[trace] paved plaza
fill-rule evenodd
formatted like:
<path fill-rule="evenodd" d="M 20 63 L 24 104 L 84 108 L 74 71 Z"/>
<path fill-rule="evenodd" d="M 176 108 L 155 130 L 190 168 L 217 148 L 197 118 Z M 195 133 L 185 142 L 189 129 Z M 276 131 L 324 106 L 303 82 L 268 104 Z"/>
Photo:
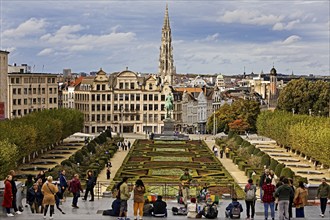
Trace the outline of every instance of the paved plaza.
<path fill-rule="evenodd" d="M 80 197 L 78 204 L 79 209 L 75 209 L 71 207 L 71 202 L 72 198 L 68 198 L 68 199 L 61 207 L 66 214 L 64 215 L 55 209 L 55 213 L 53 216 L 55 220 L 85 220 L 111 219 L 115 220 L 118 218 L 107 216 L 102 216 L 103 210 L 110 209 L 113 198 L 105 198 L 97 199 L 96 198 L 94 202 L 82 201 Z M 28 208 L 25 208 L 24 212 L 20 215 L 16 215 L 13 217 L 8 218 L 3 215 L 0 215 L 0 219 L 13 219 L 30 220 L 34 220 L 43 219 L 43 214 L 32 214 Z M 305 209 L 306 220 L 319 220 L 323 218 L 319 218 L 320 211 L 318 206 L 306 206 Z M 187 219 L 187 216 L 174 216 L 171 211 L 172 207 L 176 207 L 180 206 L 176 201 L 172 200 L 167 200 L 168 208 L 167 206 L 168 213 L 168 217 L 165 219 L 174 220 Z M 218 207 L 219 213 L 217 219 L 222 220 L 226 219 L 225 216 L 224 211 L 226 207 L 230 202 L 230 200 L 221 200 Z M 263 212 L 263 204 L 258 201 L 256 205 L 256 213 L 255 220 L 260 220 L 264 219 Z M 128 217 L 133 220 L 133 201 L 129 199 L 128 206 Z M 245 220 L 245 205 L 244 201 L 239 201 L 242 203 L 244 211 L 240 218 Z M 329 215 L 329 211 L 330 207 L 328 207 L 326 215 L 323 219 L 330 219 Z M 160 218 L 150 217 L 144 217 L 144 219 L 155 220 Z M 49 220 L 49 212 L 47 218 Z M 276 212 L 276 220 L 278 218 Z M 293 208 L 293 214 L 295 211 Z"/>

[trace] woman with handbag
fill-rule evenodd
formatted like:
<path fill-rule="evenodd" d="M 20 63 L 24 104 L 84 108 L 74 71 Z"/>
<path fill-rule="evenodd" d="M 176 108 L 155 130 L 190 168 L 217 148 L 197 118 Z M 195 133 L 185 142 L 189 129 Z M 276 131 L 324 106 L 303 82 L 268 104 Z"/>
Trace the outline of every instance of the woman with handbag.
<path fill-rule="evenodd" d="M 53 177 L 48 175 L 47 180 L 43 185 L 41 189 L 42 194 L 44 195 L 43 200 L 43 205 L 45 206 L 44 211 L 44 218 L 45 220 L 47 213 L 49 205 L 50 207 L 50 219 L 53 219 L 52 214 L 53 216 L 54 210 L 55 200 L 55 196 L 58 191 L 58 188 L 52 183 L 53 179 Z"/>
<path fill-rule="evenodd" d="M 299 181 L 299 183 L 298 187 L 295 192 L 294 200 L 294 204 L 296 208 L 296 218 L 304 218 L 304 207 L 307 203 L 308 191 L 305 187 L 303 182 L 301 181 Z"/>

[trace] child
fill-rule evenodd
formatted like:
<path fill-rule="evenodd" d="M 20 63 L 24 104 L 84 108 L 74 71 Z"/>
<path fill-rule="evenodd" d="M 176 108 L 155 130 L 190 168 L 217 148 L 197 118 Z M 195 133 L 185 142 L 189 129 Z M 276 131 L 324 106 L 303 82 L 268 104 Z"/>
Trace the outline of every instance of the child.
<path fill-rule="evenodd" d="M 242 205 L 236 200 L 238 199 L 234 197 L 233 196 L 232 201 L 226 208 L 226 213 L 225 211 L 226 218 L 240 218 L 240 213 L 244 211 L 243 210 Z"/>

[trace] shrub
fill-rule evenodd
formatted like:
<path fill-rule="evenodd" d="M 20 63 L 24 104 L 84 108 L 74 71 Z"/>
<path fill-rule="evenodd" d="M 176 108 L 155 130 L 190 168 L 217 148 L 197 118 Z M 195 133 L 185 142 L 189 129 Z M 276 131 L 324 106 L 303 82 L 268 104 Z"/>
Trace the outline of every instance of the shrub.
<path fill-rule="evenodd" d="M 259 148 L 255 148 L 253 152 L 253 155 L 257 155 L 260 151 L 260 149 Z"/>
<path fill-rule="evenodd" d="M 235 135 L 235 141 L 237 145 L 241 145 L 243 141 L 242 137 L 238 135 Z"/>
<path fill-rule="evenodd" d="M 269 167 L 270 163 L 270 156 L 266 154 L 264 154 L 261 158 L 261 165 L 264 166 Z"/>
<path fill-rule="evenodd" d="M 78 151 L 74 154 L 75 162 L 77 163 L 81 163 L 83 161 L 84 157 L 84 156 L 80 150 Z"/>
<path fill-rule="evenodd" d="M 241 144 L 242 147 L 246 147 L 250 146 L 250 142 L 249 142 L 245 140 L 243 140 L 243 142 Z"/>
<path fill-rule="evenodd" d="M 280 175 L 280 176 L 284 176 L 288 178 L 293 178 L 294 174 L 294 173 L 290 168 L 286 167 L 284 167 L 281 172 Z"/>
<path fill-rule="evenodd" d="M 248 151 L 249 155 L 253 154 L 254 150 L 256 149 L 254 145 L 250 145 L 248 148 Z"/>
<path fill-rule="evenodd" d="M 249 165 L 253 167 L 260 168 L 261 160 L 261 158 L 256 156 L 253 156 L 249 158 L 248 163 Z"/>
<path fill-rule="evenodd" d="M 68 159 L 64 160 L 61 162 L 62 167 L 63 166 L 67 166 L 71 167 L 72 166 L 72 162 Z"/>
<path fill-rule="evenodd" d="M 272 158 L 271 157 L 270 166 L 269 164 L 269 169 L 275 171 L 277 165 L 279 164 L 278 161 Z"/>
<path fill-rule="evenodd" d="M 96 152 L 95 145 L 96 144 L 91 144 L 94 142 L 90 142 L 87 146 L 88 151 L 94 153 Z"/>
<path fill-rule="evenodd" d="M 261 157 L 265 155 L 267 155 L 262 151 L 260 150 L 257 154 L 257 156 Z"/>
<path fill-rule="evenodd" d="M 279 163 L 276 167 L 274 171 L 276 175 L 276 176 L 280 177 L 281 175 L 282 170 L 285 166 L 283 163 Z"/>
<path fill-rule="evenodd" d="M 232 131 L 229 131 L 228 134 L 228 139 L 231 139 L 236 133 Z"/>
<path fill-rule="evenodd" d="M 308 182 L 308 178 L 307 177 L 303 177 L 298 175 L 295 175 L 293 179 L 295 185 L 298 186 L 299 182 L 302 181 L 302 182 L 307 184 Z"/>

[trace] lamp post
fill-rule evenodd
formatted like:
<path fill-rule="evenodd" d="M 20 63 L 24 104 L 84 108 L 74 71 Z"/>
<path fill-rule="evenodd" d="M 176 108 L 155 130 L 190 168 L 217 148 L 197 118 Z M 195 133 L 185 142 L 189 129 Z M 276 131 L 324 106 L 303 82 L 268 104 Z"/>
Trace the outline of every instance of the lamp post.
<path fill-rule="evenodd" d="M 295 109 L 293 107 L 292 109 L 292 113 L 294 116 L 295 112 Z"/>
<path fill-rule="evenodd" d="M 123 110 L 124 112 L 123 104 L 120 109 L 121 113 L 121 137 L 123 137 Z"/>
<path fill-rule="evenodd" d="M 216 117 L 215 114 L 215 107 L 213 110 L 213 115 L 214 113 L 213 118 L 213 133 L 214 137 L 216 135 L 216 131 L 215 128 L 216 130 L 215 117 Z"/>

